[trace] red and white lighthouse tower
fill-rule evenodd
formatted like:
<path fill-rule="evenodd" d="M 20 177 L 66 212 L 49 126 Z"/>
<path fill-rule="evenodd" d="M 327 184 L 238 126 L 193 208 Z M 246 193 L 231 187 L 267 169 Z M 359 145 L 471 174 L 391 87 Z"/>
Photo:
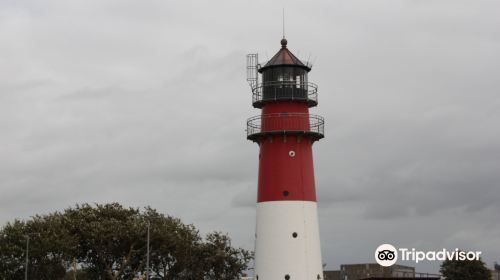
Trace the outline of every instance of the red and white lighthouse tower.
<path fill-rule="evenodd" d="M 263 66 L 259 65 L 257 54 L 247 55 L 247 79 L 252 87 L 253 107 L 262 109 L 261 114 L 247 120 L 247 138 L 260 146 L 257 209 L 255 264 L 254 278 L 260 280 L 274 280 L 283 279 L 310 280 L 323 278 L 313 163 L 312 146 L 314 142 L 324 137 L 324 121 L 322 117 L 310 114 L 308 109 L 317 105 L 317 86 L 308 81 L 308 73 L 311 69 L 310 65 L 302 62 L 287 49 L 287 39 L 281 39 L 281 49 Z"/>

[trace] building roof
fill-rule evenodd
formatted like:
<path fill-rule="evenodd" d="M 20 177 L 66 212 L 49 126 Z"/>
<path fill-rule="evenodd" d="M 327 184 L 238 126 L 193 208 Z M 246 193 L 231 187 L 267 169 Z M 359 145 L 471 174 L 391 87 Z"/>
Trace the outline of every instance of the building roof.
<path fill-rule="evenodd" d="M 283 38 L 281 41 L 281 48 L 264 66 L 259 69 L 259 73 L 266 69 L 278 66 L 292 66 L 304 68 L 306 71 L 310 71 L 312 69 L 306 65 L 295 56 L 292 52 L 288 50 L 287 45 L 287 40 Z"/>
<path fill-rule="evenodd" d="M 373 277 L 363 278 L 359 280 L 413 280 L 411 279 L 418 280 L 438 280 L 441 278 L 439 277 L 422 277 L 418 276 L 420 277 Z"/>

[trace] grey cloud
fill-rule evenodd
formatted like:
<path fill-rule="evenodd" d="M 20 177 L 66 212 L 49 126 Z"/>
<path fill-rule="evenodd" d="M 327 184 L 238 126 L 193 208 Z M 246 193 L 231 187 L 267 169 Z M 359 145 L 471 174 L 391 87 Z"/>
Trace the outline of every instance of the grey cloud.
<path fill-rule="evenodd" d="M 0 6 L 0 110 L 0 222 L 60 209 L 79 202 L 119 202 L 134 206 L 149 205 L 197 225 L 204 231 L 218 229 L 229 232 L 237 245 L 252 249 L 255 223 L 254 203 L 256 198 L 258 146 L 245 140 L 245 119 L 260 112 L 251 107 L 251 94 L 245 79 L 245 54 L 258 51 L 262 60 L 278 51 L 281 34 L 281 3 L 227 1 L 182 3 L 143 1 L 55 1 L 41 3 L 34 1 L 3 1 Z M 317 57 L 309 79 L 319 85 L 319 106 L 312 111 L 327 118 L 326 138 L 314 145 L 316 174 L 324 261 L 333 269 L 342 263 L 372 262 L 372 250 L 384 241 L 403 246 L 466 248 L 482 250 L 488 265 L 499 258 L 500 228 L 496 223 L 499 207 L 500 98 L 499 93 L 500 38 L 497 33 L 499 4 L 495 1 L 353 1 L 287 2 L 286 34 L 291 50 L 303 57 Z M 437 264 L 423 263 L 416 270 L 437 272 Z"/>

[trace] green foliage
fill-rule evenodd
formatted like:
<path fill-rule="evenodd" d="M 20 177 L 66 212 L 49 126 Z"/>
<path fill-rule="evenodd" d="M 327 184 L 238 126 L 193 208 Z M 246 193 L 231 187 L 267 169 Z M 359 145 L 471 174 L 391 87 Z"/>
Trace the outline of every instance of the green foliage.
<path fill-rule="evenodd" d="M 30 238 L 29 269 L 30 279 L 133 279 L 136 275 L 145 275 L 147 225 L 150 224 L 150 262 L 151 274 L 163 279 L 216 279 L 221 280 L 238 279 L 247 268 L 247 264 L 252 257 L 251 253 L 240 248 L 233 248 L 227 235 L 217 232 L 213 232 L 202 238 L 194 226 L 184 224 L 178 219 L 161 214 L 148 207 L 142 211 L 132 208 L 125 208 L 118 204 L 93 205 L 85 204 L 67 209 L 61 213 L 57 212 L 41 216 L 36 216 L 27 221 L 16 221 L 6 224 L 0 231 L 0 279 L 24 279 L 26 237 Z"/>
<path fill-rule="evenodd" d="M 479 259 L 480 260 L 466 260 L 462 261 L 456 260 L 446 260 L 442 263 L 440 271 L 443 277 L 447 280 L 491 280 L 491 274 L 483 261 Z"/>
<path fill-rule="evenodd" d="M 46 216 L 35 216 L 29 222 L 16 221 L 7 224 L 0 232 L 0 278 L 11 279 L 23 279 L 24 275 L 26 242 L 29 237 L 30 256 L 29 261 L 29 275 L 37 275 L 37 279 L 61 279 L 66 273 L 66 265 L 75 243 L 74 237 L 69 236 L 62 223 L 62 217 L 60 213 L 56 213 Z"/>

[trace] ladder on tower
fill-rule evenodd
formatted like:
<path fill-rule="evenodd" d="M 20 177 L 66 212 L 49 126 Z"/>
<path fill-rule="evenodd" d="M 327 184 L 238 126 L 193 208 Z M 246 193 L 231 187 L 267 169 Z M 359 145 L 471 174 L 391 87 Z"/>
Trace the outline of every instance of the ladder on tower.
<path fill-rule="evenodd" d="M 247 54 L 247 81 L 251 87 L 252 91 L 253 91 L 257 88 L 258 82 L 258 70 L 260 66 L 258 62 L 258 54 Z"/>

